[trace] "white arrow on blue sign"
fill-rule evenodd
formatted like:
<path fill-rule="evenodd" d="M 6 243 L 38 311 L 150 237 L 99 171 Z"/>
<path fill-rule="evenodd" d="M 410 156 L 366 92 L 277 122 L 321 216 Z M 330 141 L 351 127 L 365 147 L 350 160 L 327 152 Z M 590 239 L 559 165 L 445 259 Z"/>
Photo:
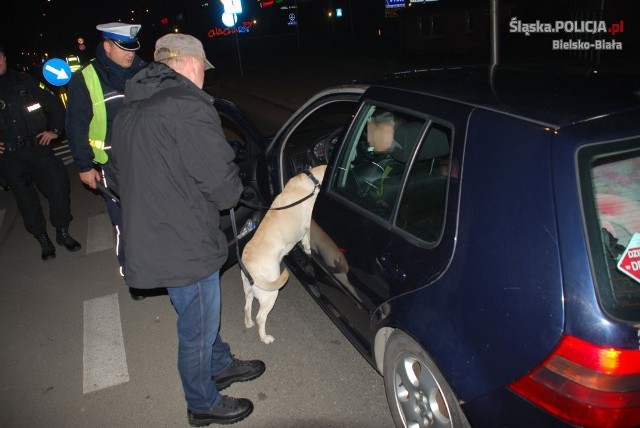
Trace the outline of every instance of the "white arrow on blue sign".
<path fill-rule="evenodd" d="M 46 61 L 43 67 L 43 74 L 45 79 L 51 84 L 57 86 L 61 86 L 66 84 L 70 79 L 72 73 L 68 64 L 64 60 L 57 58 L 53 58 L 47 61 Z"/>

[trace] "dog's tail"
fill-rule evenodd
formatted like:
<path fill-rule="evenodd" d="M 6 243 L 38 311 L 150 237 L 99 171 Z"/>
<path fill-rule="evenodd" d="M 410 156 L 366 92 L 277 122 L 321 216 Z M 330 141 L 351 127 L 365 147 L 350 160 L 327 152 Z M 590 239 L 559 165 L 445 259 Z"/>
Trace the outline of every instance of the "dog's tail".
<path fill-rule="evenodd" d="M 264 290 L 269 291 L 273 291 L 278 290 L 283 287 L 289 278 L 289 273 L 288 268 L 284 267 L 280 275 L 276 280 L 272 281 L 267 281 L 262 277 L 257 277 L 259 278 L 254 277 L 254 285 Z"/>

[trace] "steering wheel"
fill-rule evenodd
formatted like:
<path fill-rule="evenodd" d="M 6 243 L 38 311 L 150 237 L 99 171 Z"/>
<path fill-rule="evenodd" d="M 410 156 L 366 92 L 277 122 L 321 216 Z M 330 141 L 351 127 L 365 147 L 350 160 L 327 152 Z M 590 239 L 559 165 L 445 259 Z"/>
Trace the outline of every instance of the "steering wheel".
<path fill-rule="evenodd" d="M 311 152 L 312 156 L 316 163 L 328 163 L 329 158 L 333 150 L 333 146 L 337 143 L 342 127 L 341 127 L 334 130 L 327 134 L 323 135 L 314 142 L 311 147 Z"/>
<path fill-rule="evenodd" d="M 324 157 L 326 162 L 328 163 L 332 154 L 334 149 L 339 141 L 341 135 L 344 128 L 341 126 L 332 131 L 326 138 L 326 143 L 324 147 Z"/>

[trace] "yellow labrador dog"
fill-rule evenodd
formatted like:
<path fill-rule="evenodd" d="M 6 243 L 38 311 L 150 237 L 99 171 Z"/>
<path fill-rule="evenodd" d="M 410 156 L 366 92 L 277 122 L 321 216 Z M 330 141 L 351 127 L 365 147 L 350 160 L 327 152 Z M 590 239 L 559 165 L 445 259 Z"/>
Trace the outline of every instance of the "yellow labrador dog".
<path fill-rule="evenodd" d="M 259 301 L 259 309 L 256 316 L 260 339 L 266 344 L 273 342 L 274 338 L 266 333 L 266 320 L 276 301 L 279 291 L 285 284 L 289 276 L 289 271 L 285 268 L 281 271 L 280 267 L 283 257 L 300 241 L 306 254 L 311 254 L 310 233 L 310 226 L 313 207 L 326 170 L 326 164 L 310 169 L 311 177 L 304 173 L 293 177 L 288 181 L 283 190 L 274 200 L 251 240 L 245 246 L 242 256 L 243 265 L 254 281 L 253 286 L 243 271 L 241 274 L 245 294 L 244 321 L 247 328 L 253 327 L 252 304 L 254 297 Z M 284 209 L 276 209 L 292 204 L 303 199 L 304 201 Z"/>

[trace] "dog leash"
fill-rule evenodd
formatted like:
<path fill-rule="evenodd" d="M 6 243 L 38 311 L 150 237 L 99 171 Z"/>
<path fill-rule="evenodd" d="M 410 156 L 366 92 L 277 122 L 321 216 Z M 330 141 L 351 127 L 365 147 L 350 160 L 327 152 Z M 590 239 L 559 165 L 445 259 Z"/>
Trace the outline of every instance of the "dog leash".
<path fill-rule="evenodd" d="M 240 199 L 238 202 L 247 207 L 263 211 L 274 210 L 281 210 L 290 208 L 303 202 L 310 198 L 314 195 L 316 190 L 321 184 L 317 178 L 309 170 L 305 170 L 304 172 L 314 184 L 314 188 L 312 189 L 311 193 L 307 195 L 299 200 L 284 206 L 272 208 L 273 207 L 266 207 L 254 204 L 250 202 Z"/>
<path fill-rule="evenodd" d="M 250 284 L 253 285 L 254 283 L 253 279 L 244 265 L 240 256 L 238 235 L 235 216 L 235 212 L 234 208 L 231 208 L 230 213 L 231 223 L 236 245 L 236 254 L 239 266 L 242 271 L 248 279 Z M 97 188 L 98 190 L 111 199 L 119 205 L 120 201 L 119 197 L 110 189 L 105 186 L 102 182 L 96 182 Z"/>
<path fill-rule="evenodd" d="M 261 210 L 280 210 L 290 208 L 301 203 L 310 198 L 314 195 L 316 190 L 320 185 L 319 180 L 308 170 L 303 172 L 314 182 L 314 187 L 310 194 L 299 200 L 285 206 L 273 208 L 259 206 L 240 199 L 239 202 L 248 207 Z M 235 214 L 235 208 L 230 208 L 230 216 L 233 234 L 234 234 L 237 260 L 240 268 L 249 281 L 250 285 L 254 285 L 253 279 L 244 265 L 241 258 L 239 247 L 239 242 Z M 120 206 L 120 198 L 110 189 L 105 186 L 102 182 L 98 181 L 96 184 L 98 190 L 118 204 Z"/>
<path fill-rule="evenodd" d="M 315 191 L 321 184 L 317 178 L 308 170 L 303 172 L 314 182 L 314 187 L 310 194 L 307 195 L 301 199 L 285 206 L 279 207 L 274 208 L 257 205 L 245 200 L 241 199 L 239 201 L 241 204 L 250 208 L 266 211 L 269 210 L 281 210 L 290 208 L 305 201 L 310 198 L 314 195 Z M 120 199 L 118 195 L 114 193 L 111 189 L 106 187 L 101 181 L 97 181 L 96 184 L 98 190 L 106 196 L 111 199 L 118 204 L 120 204 Z"/>
<path fill-rule="evenodd" d="M 244 265 L 241 258 L 239 247 L 239 241 L 238 237 L 237 230 L 235 215 L 235 209 L 231 207 L 230 211 L 230 215 L 232 228 L 235 240 L 236 254 L 238 263 L 241 270 L 247 278 L 251 286 L 255 285 L 253 279 Z"/>
<path fill-rule="evenodd" d="M 272 208 L 254 204 L 250 202 L 240 199 L 239 203 L 250 208 L 263 211 L 288 209 L 305 201 L 313 196 L 315 192 L 315 187 L 312 192 L 301 199 L 290 204 L 284 206 Z"/>

